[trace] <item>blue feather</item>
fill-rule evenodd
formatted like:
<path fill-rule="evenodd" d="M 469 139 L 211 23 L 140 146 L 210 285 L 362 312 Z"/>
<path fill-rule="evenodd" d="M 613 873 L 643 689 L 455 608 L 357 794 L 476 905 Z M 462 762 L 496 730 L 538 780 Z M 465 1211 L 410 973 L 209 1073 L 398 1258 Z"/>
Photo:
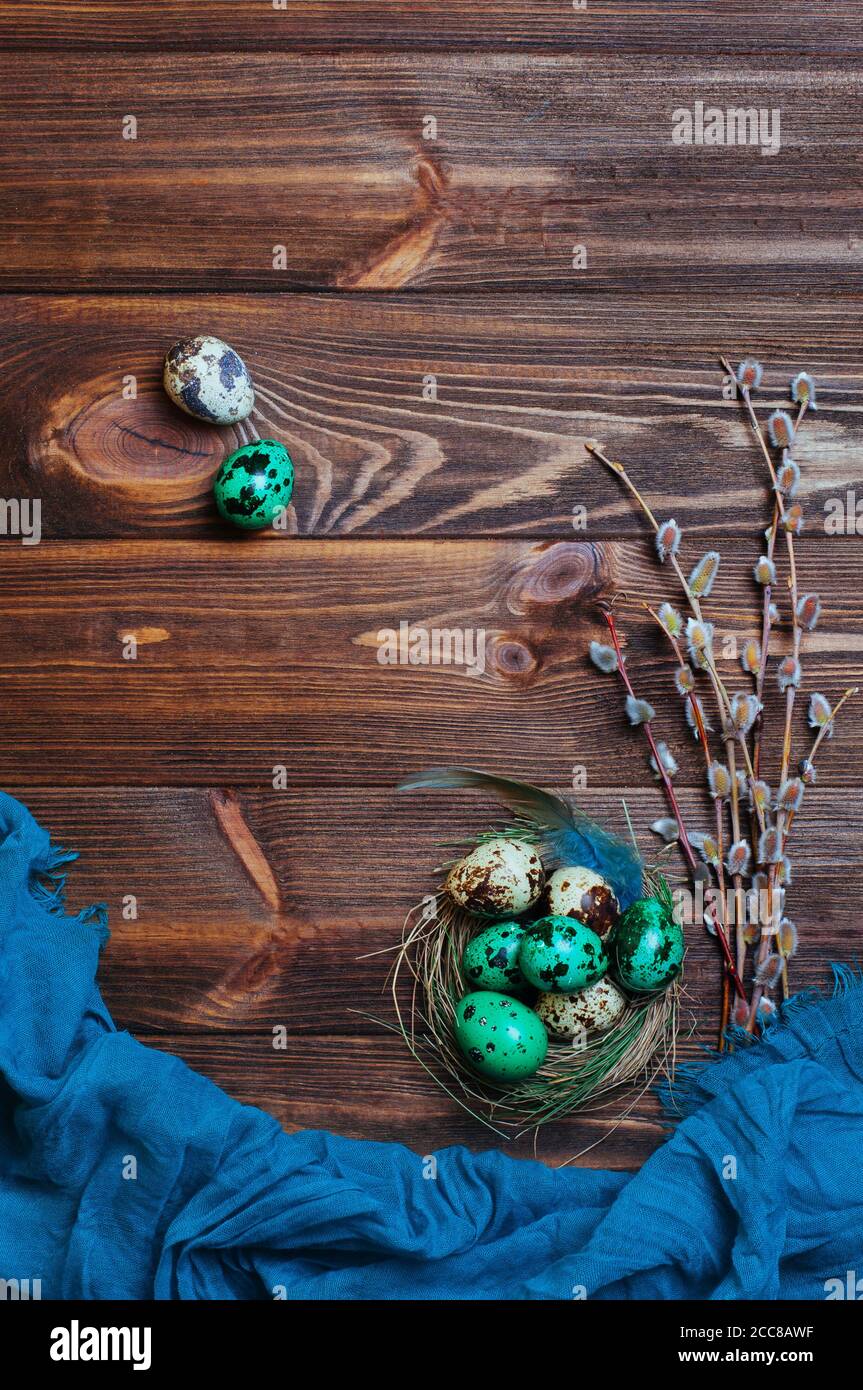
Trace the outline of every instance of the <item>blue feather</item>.
<path fill-rule="evenodd" d="M 472 787 L 493 794 L 519 816 L 531 821 L 545 834 L 549 847 L 562 866 L 582 866 L 596 871 L 611 884 L 623 911 L 642 894 L 643 864 L 633 844 L 607 831 L 583 812 L 561 798 L 525 783 L 470 768 L 449 767 L 432 769 L 409 778 L 400 784 L 400 789 Z"/>
<path fill-rule="evenodd" d="M 631 845 L 606 831 L 583 813 L 573 810 L 579 822 L 572 828 L 556 832 L 548 839 L 552 849 L 562 866 L 580 865 L 597 871 L 613 887 L 622 911 L 642 896 L 643 865 L 640 858 Z"/>

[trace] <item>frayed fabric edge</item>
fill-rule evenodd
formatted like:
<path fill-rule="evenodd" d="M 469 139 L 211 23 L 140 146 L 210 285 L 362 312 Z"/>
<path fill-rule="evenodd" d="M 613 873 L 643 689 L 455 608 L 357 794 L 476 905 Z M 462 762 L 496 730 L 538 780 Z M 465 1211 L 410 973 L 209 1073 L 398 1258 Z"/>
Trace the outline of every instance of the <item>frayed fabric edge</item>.
<path fill-rule="evenodd" d="M 704 1047 L 704 1062 L 677 1067 L 673 1078 L 665 1077 L 654 1089 L 660 1101 L 666 1128 L 673 1129 L 679 1121 L 695 1113 L 718 1094 L 769 1062 L 789 1060 L 809 1054 L 817 1031 L 820 1035 L 818 1041 L 823 1042 L 825 1030 L 834 1035 L 842 1028 L 842 1006 L 847 997 L 863 987 L 863 972 L 858 964 L 830 962 L 834 985 L 831 992 L 814 988 L 802 991 L 780 1005 L 777 1017 L 767 1025 L 760 1039 L 739 1028 L 730 1029 L 726 1039 L 735 1050 L 730 1053 Z"/>
<path fill-rule="evenodd" d="M 33 900 L 50 915 L 62 915 L 66 914 L 67 874 L 60 871 L 62 867 L 78 859 L 78 852 L 51 844 L 47 853 L 32 864 L 29 888 Z M 102 946 L 111 936 L 108 927 L 108 908 L 106 903 L 102 902 L 85 907 L 76 914 L 68 914 L 68 920 L 73 924 L 97 929 Z"/>

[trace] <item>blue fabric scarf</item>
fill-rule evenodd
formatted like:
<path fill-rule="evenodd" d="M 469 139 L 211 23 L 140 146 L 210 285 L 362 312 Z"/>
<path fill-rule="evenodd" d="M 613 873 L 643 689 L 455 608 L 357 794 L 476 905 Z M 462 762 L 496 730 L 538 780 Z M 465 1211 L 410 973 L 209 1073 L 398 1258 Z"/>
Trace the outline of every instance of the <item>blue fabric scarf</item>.
<path fill-rule="evenodd" d="M 0 1278 L 41 1280 L 44 1298 L 608 1298 L 824 1298 L 863 1269 L 863 989 L 843 971 L 833 999 L 798 998 L 763 1042 L 707 1066 L 675 1092 L 689 1114 L 637 1175 L 565 1169 L 452 1147 L 426 1160 L 398 1145 L 353 1141 L 317 1131 L 287 1135 L 263 1112 L 238 1104 L 175 1058 L 147 1049 L 113 1026 L 95 983 L 99 953 L 108 936 L 102 909 L 71 917 L 63 913 L 62 855 L 21 804 L 0 792 Z"/>

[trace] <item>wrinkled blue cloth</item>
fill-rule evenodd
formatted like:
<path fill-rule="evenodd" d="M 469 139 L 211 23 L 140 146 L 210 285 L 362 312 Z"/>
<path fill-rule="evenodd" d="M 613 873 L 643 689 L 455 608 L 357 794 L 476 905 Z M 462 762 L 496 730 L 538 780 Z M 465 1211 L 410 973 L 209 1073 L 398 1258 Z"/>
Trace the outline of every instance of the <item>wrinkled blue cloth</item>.
<path fill-rule="evenodd" d="M 42 1280 L 42 1298 L 250 1299 L 255 1298 L 824 1298 L 826 1282 L 863 1269 L 863 989 L 844 971 L 834 998 L 795 1000 L 765 1040 L 688 1078 L 683 1097 L 688 1115 L 637 1175 L 545 1166 L 457 1147 L 439 1152 L 434 1165 L 399 1145 L 353 1141 L 318 1131 L 286 1135 L 269 1115 L 235 1102 L 179 1061 L 116 1031 L 95 984 L 99 952 L 108 935 L 102 912 L 63 915 L 62 855 L 21 804 L 0 792 L 0 1278 Z"/>

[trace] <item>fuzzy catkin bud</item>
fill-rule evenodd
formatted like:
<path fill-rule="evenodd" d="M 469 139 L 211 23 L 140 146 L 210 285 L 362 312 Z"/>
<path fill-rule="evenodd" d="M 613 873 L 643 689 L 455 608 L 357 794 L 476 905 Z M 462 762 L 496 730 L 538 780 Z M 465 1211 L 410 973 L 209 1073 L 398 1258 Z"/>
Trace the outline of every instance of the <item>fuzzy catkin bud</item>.
<path fill-rule="evenodd" d="M 815 692 L 810 697 L 808 712 L 808 721 L 811 728 L 820 729 L 830 724 L 826 737 L 832 737 L 832 722 L 833 713 L 830 703 L 821 693 Z"/>
<path fill-rule="evenodd" d="M 813 631 L 817 625 L 821 611 L 820 599 L 817 594 L 807 594 L 800 598 L 796 609 L 798 621 L 802 627 L 808 631 Z"/>
<path fill-rule="evenodd" d="M 772 797 L 771 788 L 765 780 L 757 779 L 752 782 L 749 788 L 749 795 L 750 807 L 754 812 L 763 814 L 768 810 Z"/>
<path fill-rule="evenodd" d="M 750 845 L 743 839 L 733 842 L 729 849 L 726 861 L 727 869 L 732 876 L 743 876 L 748 875 L 751 855 Z"/>
<path fill-rule="evenodd" d="M 694 689 L 694 677 L 690 667 L 679 667 L 676 673 L 675 678 L 676 686 L 679 693 L 683 696 L 687 695 Z"/>
<path fill-rule="evenodd" d="M 780 862 L 782 858 L 781 845 L 781 837 L 775 827 L 767 827 L 760 836 L 758 847 L 758 862 L 763 865 Z"/>
<path fill-rule="evenodd" d="M 626 701 L 626 713 L 632 725 L 636 726 L 644 723 L 648 723 L 655 718 L 655 710 L 647 701 L 635 698 L 627 694 Z"/>
<path fill-rule="evenodd" d="M 784 909 L 785 893 L 784 889 L 775 885 L 770 896 L 769 891 L 769 881 L 768 874 L 764 872 L 757 872 L 752 878 L 752 890 L 758 920 L 763 926 L 777 923 Z M 746 944 L 754 944 L 751 940 Z"/>
<path fill-rule="evenodd" d="M 739 386 L 750 390 L 756 389 L 761 385 L 763 370 L 761 363 L 752 357 L 741 361 L 737 368 L 736 379 Z"/>
<path fill-rule="evenodd" d="M 784 529 L 791 535 L 801 535 L 804 529 L 804 520 L 801 505 L 795 502 L 790 508 L 786 509 L 782 521 Z"/>
<path fill-rule="evenodd" d="M 697 669 L 704 669 L 710 666 L 712 658 L 712 649 L 714 629 L 712 624 L 691 618 L 687 622 L 686 629 L 688 650 L 693 666 Z"/>
<path fill-rule="evenodd" d="M 708 597 L 712 589 L 719 568 L 721 556 L 715 551 L 709 551 L 701 559 L 693 569 L 689 577 L 688 584 L 690 592 L 695 598 L 704 598 Z"/>
<path fill-rule="evenodd" d="M 804 371 L 796 375 L 792 380 L 790 384 L 791 397 L 794 402 L 799 405 L 806 403 L 809 410 L 817 410 L 815 386 L 814 380 L 810 374 Z"/>
<path fill-rule="evenodd" d="M 731 778 L 728 767 L 715 760 L 708 766 L 707 777 L 711 795 L 716 799 L 727 800 L 731 794 Z"/>
<path fill-rule="evenodd" d="M 668 602 L 661 604 L 657 615 L 666 632 L 673 637 L 678 638 L 683 630 L 683 619 L 679 612 Z"/>
<path fill-rule="evenodd" d="M 656 747 L 659 758 L 659 763 L 669 778 L 673 778 L 679 770 L 678 763 L 665 742 L 659 742 Z M 660 776 L 660 768 L 652 754 L 649 759 L 649 765 L 656 776 Z"/>
<path fill-rule="evenodd" d="M 739 1028 L 745 1028 L 748 1022 L 749 1006 L 745 999 L 738 999 L 734 1006 L 732 1017 L 734 1025 Z"/>
<path fill-rule="evenodd" d="M 655 539 L 656 548 L 660 561 L 664 562 L 668 557 L 676 555 L 681 541 L 681 532 L 675 520 L 672 518 L 659 525 Z"/>
<path fill-rule="evenodd" d="M 590 659 L 601 672 L 608 674 L 618 671 L 618 659 L 615 648 L 592 640 L 589 646 Z"/>
<path fill-rule="evenodd" d="M 671 817 L 666 817 L 653 822 L 650 827 L 653 832 L 658 835 L 668 843 L 673 843 L 679 838 L 679 828 L 677 820 Z"/>
<path fill-rule="evenodd" d="M 696 740 L 701 740 L 693 708 L 693 704 L 697 709 L 705 732 L 712 732 L 712 726 L 708 720 L 700 696 L 692 695 L 687 699 L 685 710 L 687 722 Z"/>
<path fill-rule="evenodd" d="M 736 694 L 731 699 L 730 708 L 731 719 L 735 732 L 742 736 L 749 733 L 762 706 L 754 694 Z"/>
<path fill-rule="evenodd" d="M 800 480 L 800 470 L 798 465 L 791 457 L 786 457 L 776 471 L 777 475 L 776 490 L 786 497 L 792 497 L 798 488 Z"/>
<path fill-rule="evenodd" d="M 782 783 L 777 796 L 776 809 L 788 813 L 796 813 L 799 809 L 804 793 L 804 784 L 800 778 L 789 778 Z"/>
<path fill-rule="evenodd" d="M 756 968 L 755 977 L 755 982 L 767 988 L 773 988 L 781 976 L 783 965 L 783 957 L 778 953 L 772 953 Z"/>
<path fill-rule="evenodd" d="M 767 423 L 768 436 L 772 445 L 777 448 L 785 449 L 790 447 L 794 438 L 794 424 L 789 414 L 784 411 L 776 410 L 769 417 Z"/>
<path fill-rule="evenodd" d="M 780 691 L 784 692 L 791 687 L 798 688 L 802 679 L 802 669 L 799 661 L 789 654 L 780 662 L 777 672 L 777 679 Z"/>
<path fill-rule="evenodd" d="M 761 643 L 755 638 L 748 640 L 744 645 L 740 658 L 743 672 L 753 675 L 757 675 L 759 671 L 762 657 Z"/>
<path fill-rule="evenodd" d="M 795 923 L 789 919 L 783 918 L 780 924 L 777 936 L 777 943 L 782 954 L 786 958 L 790 958 L 796 954 L 798 947 L 798 933 Z"/>
<path fill-rule="evenodd" d="M 689 835 L 690 843 L 699 853 L 706 864 L 715 867 L 719 865 L 719 854 L 717 841 L 711 835 L 694 832 Z"/>

